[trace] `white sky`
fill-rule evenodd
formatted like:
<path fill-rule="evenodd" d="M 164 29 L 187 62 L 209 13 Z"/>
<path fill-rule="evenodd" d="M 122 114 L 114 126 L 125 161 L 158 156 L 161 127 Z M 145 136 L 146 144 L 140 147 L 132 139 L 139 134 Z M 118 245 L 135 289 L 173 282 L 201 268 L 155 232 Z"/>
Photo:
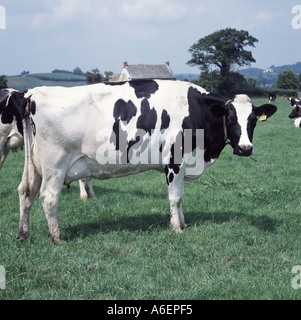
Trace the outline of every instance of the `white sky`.
<path fill-rule="evenodd" d="M 292 8 L 296 5 L 301 5 L 301 0 L 150 0 L 0 0 L 0 5 L 6 9 L 6 30 L 0 29 L 0 74 L 15 75 L 25 70 L 32 73 L 49 72 L 56 68 L 71 70 L 78 66 L 85 72 L 97 67 L 101 71 L 121 72 L 124 59 L 130 64 L 143 63 L 164 63 L 169 59 L 173 73 L 199 73 L 199 69 L 190 67 L 186 63 L 191 57 L 187 50 L 199 39 L 221 29 L 229 27 L 247 31 L 259 40 L 252 52 L 257 62 L 252 64 L 252 67 L 266 68 L 272 65 L 292 64 L 301 61 L 301 29 L 296 30 L 292 26 L 292 20 L 297 15 L 292 13 Z"/>

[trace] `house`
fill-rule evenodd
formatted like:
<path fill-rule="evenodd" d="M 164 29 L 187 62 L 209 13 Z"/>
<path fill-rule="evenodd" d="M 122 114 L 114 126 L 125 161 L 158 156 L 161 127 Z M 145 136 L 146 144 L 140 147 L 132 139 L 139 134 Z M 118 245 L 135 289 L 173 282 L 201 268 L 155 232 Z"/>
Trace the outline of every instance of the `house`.
<path fill-rule="evenodd" d="M 123 65 L 123 69 L 121 73 L 113 76 L 110 82 L 121 82 L 135 80 L 148 80 L 152 79 L 171 80 L 176 80 L 176 77 L 172 71 L 168 60 L 165 64 L 128 64 L 126 60 Z"/>

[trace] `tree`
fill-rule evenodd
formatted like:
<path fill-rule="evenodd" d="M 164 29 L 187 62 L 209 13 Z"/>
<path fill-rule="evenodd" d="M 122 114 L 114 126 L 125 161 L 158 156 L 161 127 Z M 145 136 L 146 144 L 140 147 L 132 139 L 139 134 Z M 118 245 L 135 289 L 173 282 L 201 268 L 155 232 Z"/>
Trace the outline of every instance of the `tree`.
<path fill-rule="evenodd" d="M 109 81 L 112 77 L 114 74 L 112 71 L 105 71 L 104 74 L 105 74 L 104 77 L 104 82 L 109 82 Z"/>
<path fill-rule="evenodd" d="M 241 79 L 234 70 L 236 67 L 249 66 L 252 62 L 257 62 L 253 57 L 251 52 L 243 49 L 248 46 L 255 47 L 255 43 L 259 41 L 250 35 L 247 31 L 239 31 L 235 29 L 227 28 L 211 34 L 201 39 L 190 48 L 189 51 L 192 55 L 192 59 L 186 63 L 192 66 L 198 66 L 201 71 L 201 75 L 212 72 L 214 69 L 219 71 L 220 77 L 220 85 L 218 89 L 219 93 L 228 94 L 233 90 L 233 81 Z"/>
<path fill-rule="evenodd" d="M 248 79 L 247 77 L 247 84 L 249 89 L 254 89 L 256 88 L 258 83 L 256 79 L 254 78 L 249 77 Z"/>
<path fill-rule="evenodd" d="M 276 81 L 276 86 L 277 88 L 286 89 L 291 89 L 298 90 L 300 85 L 298 76 L 292 71 L 293 70 L 288 69 L 279 74 L 278 77 L 278 79 Z"/>
<path fill-rule="evenodd" d="M 86 72 L 87 80 L 87 84 L 91 84 L 108 82 L 112 76 L 113 74 L 113 72 L 111 71 L 107 71 L 106 70 L 105 75 L 101 74 L 97 67 L 90 72 Z"/>
<path fill-rule="evenodd" d="M 4 75 L 3 75 L 1 76 L 0 77 L 0 89 L 7 88 L 7 85 L 8 81 Z"/>
<path fill-rule="evenodd" d="M 83 71 L 78 67 L 76 67 L 73 71 L 74 74 L 79 75 L 85 75 Z"/>
<path fill-rule="evenodd" d="M 97 67 L 90 72 L 86 72 L 87 80 L 87 84 L 89 84 L 102 83 L 104 79 L 103 75 L 102 75 L 98 69 Z"/>

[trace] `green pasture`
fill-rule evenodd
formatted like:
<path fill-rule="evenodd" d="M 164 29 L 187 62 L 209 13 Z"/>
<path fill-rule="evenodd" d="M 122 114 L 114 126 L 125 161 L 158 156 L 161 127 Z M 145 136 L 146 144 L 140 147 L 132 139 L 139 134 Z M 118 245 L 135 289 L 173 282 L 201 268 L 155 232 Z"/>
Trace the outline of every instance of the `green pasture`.
<path fill-rule="evenodd" d="M 175 234 L 169 227 L 169 206 L 164 174 L 153 172 L 123 178 L 104 181 L 92 181 L 97 198 L 80 201 L 78 183 L 73 183 L 70 189 L 64 188 L 60 201 L 59 218 L 62 233 L 66 241 L 63 245 L 53 245 L 49 237 L 47 224 L 39 199 L 35 201 L 30 219 L 31 237 L 22 243 L 17 240 L 19 217 L 19 203 L 17 189 L 22 174 L 24 152 L 10 155 L 0 174 L 0 264 L 6 269 L 6 289 L 0 291 L 0 299 L 98 299 L 102 300 L 129 299 L 184 299 L 199 300 L 210 299 L 301 299 L 301 289 L 293 289 L 291 283 L 298 274 L 292 274 L 292 268 L 301 263 L 301 129 L 296 129 L 288 118 L 291 108 L 287 100 L 277 99 L 278 112 L 265 123 L 258 122 L 254 137 L 255 152 L 254 159 L 235 157 L 230 146 L 226 147 L 215 165 L 208 169 L 200 179 L 192 182 L 185 182 L 184 211 L 188 228 L 181 234 Z M 252 102 L 256 105 L 267 103 L 267 99 L 256 99 Z"/>
<path fill-rule="evenodd" d="M 68 73 L 42 73 L 38 74 L 24 75 L 15 76 L 11 76 L 7 77 L 8 81 L 8 88 L 13 88 L 19 90 L 24 90 L 28 87 L 29 88 L 33 88 L 43 86 L 59 86 L 70 87 L 75 86 L 86 85 L 86 78 L 83 76 L 76 75 Z"/>

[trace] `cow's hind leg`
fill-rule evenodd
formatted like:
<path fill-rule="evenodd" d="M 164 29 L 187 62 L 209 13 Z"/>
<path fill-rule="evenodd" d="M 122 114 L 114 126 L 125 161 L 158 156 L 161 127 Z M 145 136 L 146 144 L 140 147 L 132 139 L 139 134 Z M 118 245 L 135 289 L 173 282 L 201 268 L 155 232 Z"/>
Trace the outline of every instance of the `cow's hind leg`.
<path fill-rule="evenodd" d="M 43 179 L 40 192 L 40 198 L 45 214 L 48 224 L 50 235 L 53 242 L 59 244 L 63 242 L 58 222 L 57 214 L 60 195 L 62 190 L 64 179 L 64 175 L 59 171 L 52 171 L 43 176 Z"/>
<path fill-rule="evenodd" d="M 20 216 L 19 233 L 18 237 L 21 241 L 29 237 L 29 221 L 30 211 L 35 199 L 35 197 L 39 190 L 41 185 L 41 179 L 39 175 L 35 171 L 33 167 L 26 171 L 23 175 L 22 180 L 18 188 L 19 197 L 20 203 Z"/>
<path fill-rule="evenodd" d="M 168 188 L 168 194 L 170 205 L 170 224 L 173 229 L 178 233 L 182 232 L 182 228 L 185 228 L 186 226 L 182 209 L 182 204 L 184 192 L 184 173 L 185 171 L 182 165 L 169 165 L 165 167 L 165 170 Z"/>

